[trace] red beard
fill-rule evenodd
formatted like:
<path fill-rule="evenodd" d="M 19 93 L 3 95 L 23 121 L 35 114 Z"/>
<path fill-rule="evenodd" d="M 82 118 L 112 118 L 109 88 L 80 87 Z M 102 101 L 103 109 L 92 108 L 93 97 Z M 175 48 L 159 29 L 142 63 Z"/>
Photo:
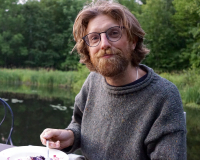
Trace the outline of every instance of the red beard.
<path fill-rule="evenodd" d="M 120 50 L 115 48 L 113 49 L 110 48 L 106 50 L 101 50 L 95 54 L 96 55 L 92 58 L 91 59 L 92 64 L 93 64 L 96 71 L 97 72 L 106 77 L 112 77 L 117 75 L 121 73 L 126 70 L 127 67 L 130 61 L 130 58 L 125 55 Z M 105 55 L 111 55 L 112 53 L 112 56 L 108 58 L 101 58 Z"/>

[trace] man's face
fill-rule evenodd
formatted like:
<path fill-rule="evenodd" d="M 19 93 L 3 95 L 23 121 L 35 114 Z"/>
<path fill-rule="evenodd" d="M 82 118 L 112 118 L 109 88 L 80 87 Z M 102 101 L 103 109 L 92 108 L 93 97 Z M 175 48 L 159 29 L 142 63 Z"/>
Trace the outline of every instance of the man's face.
<path fill-rule="evenodd" d="M 101 40 L 99 44 L 95 47 L 88 47 L 89 52 L 91 61 L 95 68 L 97 72 L 101 74 L 106 77 L 112 77 L 117 75 L 125 71 L 130 64 L 131 66 L 131 51 L 135 49 L 135 44 L 133 41 L 132 43 L 128 41 L 127 35 L 125 29 L 122 29 L 122 34 L 121 38 L 117 41 L 116 42 L 112 42 L 108 40 L 105 33 L 101 33 Z M 104 15 L 100 15 L 95 18 L 89 21 L 89 23 L 87 29 L 87 34 L 89 33 L 96 32 L 98 33 L 107 31 L 110 28 L 115 26 L 119 26 L 119 25 L 115 20 L 108 16 Z"/>

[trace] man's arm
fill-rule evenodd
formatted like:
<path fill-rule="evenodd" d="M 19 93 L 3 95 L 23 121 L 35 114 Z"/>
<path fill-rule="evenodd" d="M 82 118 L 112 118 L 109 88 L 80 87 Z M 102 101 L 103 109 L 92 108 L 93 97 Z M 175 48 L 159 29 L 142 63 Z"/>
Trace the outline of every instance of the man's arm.
<path fill-rule="evenodd" d="M 82 118 L 85 107 L 87 101 L 89 84 L 91 73 L 87 78 L 82 87 L 80 92 L 78 94 L 75 99 L 74 109 L 71 123 L 69 125 L 66 129 L 67 130 L 71 130 L 73 132 L 74 136 L 74 142 L 72 146 L 64 149 L 63 151 L 68 152 L 66 153 L 71 153 L 75 151 L 76 149 L 80 148 L 81 140 L 81 128 Z"/>
<path fill-rule="evenodd" d="M 62 150 L 67 153 L 71 153 L 75 151 L 76 149 L 80 148 L 81 141 L 80 136 L 81 138 L 81 125 L 82 117 L 82 113 L 79 109 L 78 106 L 75 106 L 74 112 L 72 118 L 72 120 L 68 127 L 67 126 L 66 130 L 69 130 L 73 132 L 74 136 L 74 143 L 69 147 Z"/>
<path fill-rule="evenodd" d="M 153 125 L 150 130 L 148 135 L 145 140 L 145 143 L 147 147 L 147 153 L 152 160 L 157 160 L 157 159 L 161 160 L 163 159 L 182 160 L 186 160 L 187 158 L 186 136 L 186 127 L 182 104 L 180 96 L 178 91 L 176 88 L 172 88 L 171 91 L 164 96 L 162 109 L 161 110 Z"/>

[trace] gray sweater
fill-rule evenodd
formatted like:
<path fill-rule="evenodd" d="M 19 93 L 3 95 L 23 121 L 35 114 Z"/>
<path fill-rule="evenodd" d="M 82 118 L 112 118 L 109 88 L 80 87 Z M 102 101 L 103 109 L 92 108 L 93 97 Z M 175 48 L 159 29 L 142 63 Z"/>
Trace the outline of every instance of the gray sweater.
<path fill-rule="evenodd" d="M 134 85 L 122 87 L 114 87 L 107 84 L 104 77 L 97 73 L 90 73 L 83 86 L 80 92 L 75 99 L 75 107 L 71 123 L 66 129 L 72 130 L 75 136 L 75 140 L 73 145 L 68 153 L 70 153 L 81 147 L 82 152 L 86 159 L 91 160 L 149 160 L 147 159 L 160 160 L 166 159 L 169 160 L 186 160 L 186 127 L 181 99 L 178 90 L 174 84 L 156 74 L 152 69 L 144 65 L 140 65 L 140 68 L 147 71 L 147 76 L 145 80 Z"/>

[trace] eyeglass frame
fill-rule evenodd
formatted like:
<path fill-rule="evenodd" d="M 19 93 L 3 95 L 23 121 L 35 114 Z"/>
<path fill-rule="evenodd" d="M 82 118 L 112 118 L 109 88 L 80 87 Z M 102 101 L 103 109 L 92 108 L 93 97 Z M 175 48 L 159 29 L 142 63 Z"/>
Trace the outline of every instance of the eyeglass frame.
<path fill-rule="evenodd" d="M 100 35 L 103 33 L 105 33 L 108 40 L 112 42 L 116 42 L 120 40 L 122 36 L 122 29 L 126 28 L 123 26 L 114 26 L 109 28 L 106 30 L 106 31 L 98 33 L 99 32 L 92 32 L 88 34 L 83 37 L 82 38 L 86 44 L 90 47 L 94 47 L 98 46 L 101 41 L 101 36 Z M 115 27 L 119 27 L 121 30 L 121 34 L 119 38 L 120 39 L 118 39 L 115 41 L 111 41 L 108 36 L 107 33 L 108 30 L 112 28 L 114 28 Z M 91 33 L 97 33 L 98 34 L 100 38 L 100 39 L 97 45 L 93 46 L 90 46 L 85 39 L 89 34 L 93 34 Z"/>

